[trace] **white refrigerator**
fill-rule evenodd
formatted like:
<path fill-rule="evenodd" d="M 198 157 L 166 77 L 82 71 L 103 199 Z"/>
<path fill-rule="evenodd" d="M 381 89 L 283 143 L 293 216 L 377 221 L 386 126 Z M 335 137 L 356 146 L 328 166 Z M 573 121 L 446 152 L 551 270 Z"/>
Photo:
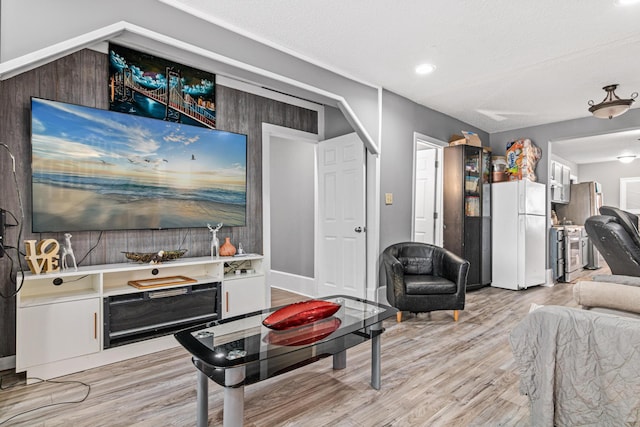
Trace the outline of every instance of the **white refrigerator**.
<path fill-rule="evenodd" d="M 520 180 L 492 184 L 492 286 L 501 288 L 514 290 L 525 289 L 529 287 L 544 284 L 546 279 L 546 185 L 524 179 Z"/>

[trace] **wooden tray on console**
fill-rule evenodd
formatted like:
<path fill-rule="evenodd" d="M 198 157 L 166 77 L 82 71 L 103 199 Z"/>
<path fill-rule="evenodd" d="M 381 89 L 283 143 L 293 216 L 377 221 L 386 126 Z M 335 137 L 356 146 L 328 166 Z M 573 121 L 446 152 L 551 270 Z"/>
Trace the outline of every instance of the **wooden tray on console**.
<path fill-rule="evenodd" d="M 146 289 L 166 286 L 175 285 L 181 285 L 193 283 L 197 283 L 197 280 L 184 276 L 170 276 L 168 277 L 161 277 L 149 279 L 137 280 L 128 281 L 128 284 L 139 289 Z"/>

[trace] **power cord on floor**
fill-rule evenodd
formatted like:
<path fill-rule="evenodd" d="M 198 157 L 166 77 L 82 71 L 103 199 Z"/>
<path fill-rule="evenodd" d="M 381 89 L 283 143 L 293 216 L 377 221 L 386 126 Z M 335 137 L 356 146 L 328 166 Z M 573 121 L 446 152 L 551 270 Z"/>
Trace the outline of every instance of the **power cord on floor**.
<path fill-rule="evenodd" d="M 78 384 L 87 388 L 86 393 L 82 399 L 73 401 L 65 401 L 44 405 L 18 413 L 0 422 L 0 425 L 4 425 L 10 421 L 18 417 L 44 408 L 67 404 L 82 403 L 87 399 L 91 391 L 91 387 L 89 384 L 79 381 L 62 381 L 46 380 L 39 378 L 27 378 L 27 381 L 32 380 L 36 380 L 40 382 L 31 385 L 35 385 L 47 382 L 54 384 Z M 0 390 L 7 390 L 23 385 L 18 383 L 13 384 L 7 387 L 3 386 L 4 375 L 0 379 Z"/>

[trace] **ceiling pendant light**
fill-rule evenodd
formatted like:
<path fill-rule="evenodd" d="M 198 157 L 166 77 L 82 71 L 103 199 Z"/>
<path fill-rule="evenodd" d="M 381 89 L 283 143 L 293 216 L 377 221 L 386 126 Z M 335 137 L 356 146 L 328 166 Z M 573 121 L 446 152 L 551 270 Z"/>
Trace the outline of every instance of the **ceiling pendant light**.
<path fill-rule="evenodd" d="M 592 99 L 588 103 L 590 106 L 589 110 L 596 118 L 606 118 L 611 119 L 620 115 L 628 111 L 638 94 L 637 92 L 632 93 L 629 99 L 621 99 L 615 94 L 615 90 L 619 84 L 614 84 L 603 87 L 603 88 L 607 93 L 603 101 L 596 105 Z"/>
<path fill-rule="evenodd" d="M 621 155 L 623 156 L 618 156 L 617 159 L 622 163 L 630 163 L 637 157 L 634 155 Z"/>

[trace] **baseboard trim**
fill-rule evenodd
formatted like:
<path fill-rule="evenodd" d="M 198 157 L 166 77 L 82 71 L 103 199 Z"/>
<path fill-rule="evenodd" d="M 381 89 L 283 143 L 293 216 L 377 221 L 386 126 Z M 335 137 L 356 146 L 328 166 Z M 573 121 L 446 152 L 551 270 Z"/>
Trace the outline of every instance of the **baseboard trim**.
<path fill-rule="evenodd" d="M 311 297 L 317 296 L 315 280 L 316 279 L 307 277 L 279 271 L 271 270 L 269 277 L 269 286 L 300 294 Z"/>

